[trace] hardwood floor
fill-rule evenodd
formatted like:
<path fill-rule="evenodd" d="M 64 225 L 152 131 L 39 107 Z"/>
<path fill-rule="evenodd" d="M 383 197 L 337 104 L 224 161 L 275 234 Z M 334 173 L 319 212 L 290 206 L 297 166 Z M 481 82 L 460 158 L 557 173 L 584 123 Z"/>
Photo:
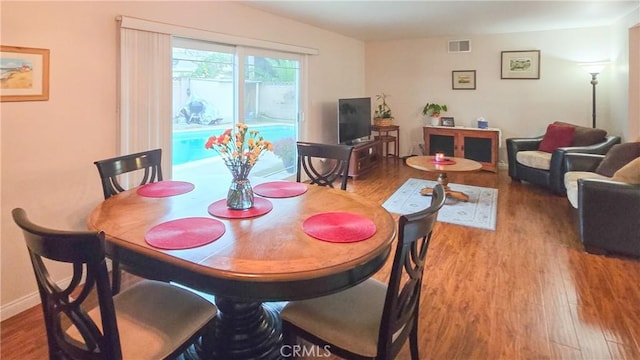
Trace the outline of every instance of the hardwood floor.
<path fill-rule="evenodd" d="M 449 174 L 450 182 L 499 188 L 496 232 L 442 223 L 436 225 L 425 269 L 420 322 L 420 351 L 423 359 L 640 359 L 640 260 L 592 255 L 584 252 L 579 240 L 572 210 L 566 198 L 553 195 L 546 191 L 528 184 L 513 183 L 503 169 L 497 174 L 486 172 L 467 174 Z M 1 359 L 43 359 L 47 357 L 46 341 L 40 308 L 36 307 L 1 323 Z M 348 189 L 381 204 L 409 177 L 435 180 L 436 175 L 412 169 L 397 161 L 386 159 L 383 164 L 371 174 L 349 182 Z M 388 265 L 376 277 L 385 281 L 388 276 Z M 406 345 L 398 359 L 409 359 L 408 349 Z"/>

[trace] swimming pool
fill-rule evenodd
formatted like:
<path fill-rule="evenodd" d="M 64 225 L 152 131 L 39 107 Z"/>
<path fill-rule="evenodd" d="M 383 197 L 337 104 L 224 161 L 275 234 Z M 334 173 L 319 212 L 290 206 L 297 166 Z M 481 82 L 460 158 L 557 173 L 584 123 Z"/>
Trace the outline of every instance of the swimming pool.
<path fill-rule="evenodd" d="M 223 133 L 225 129 L 211 129 L 191 131 L 173 132 L 172 150 L 173 154 L 172 159 L 172 165 L 178 165 L 190 162 L 219 156 L 215 151 L 205 149 L 205 144 L 208 138 L 213 135 L 219 135 Z M 259 126 L 251 125 L 250 130 L 259 130 L 261 136 L 272 143 L 278 140 L 289 137 L 293 137 L 295 129 L 293 125 L 269 125 Z"/>

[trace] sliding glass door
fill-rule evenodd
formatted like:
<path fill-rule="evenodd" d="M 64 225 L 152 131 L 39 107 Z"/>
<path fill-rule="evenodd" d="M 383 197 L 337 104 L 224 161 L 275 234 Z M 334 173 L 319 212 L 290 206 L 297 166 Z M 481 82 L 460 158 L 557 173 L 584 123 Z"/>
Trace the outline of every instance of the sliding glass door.
<path fill-rule="evenodd" d="M 300 110 L 300 59 L 296 56 L 286 56 L 286 54 L 247 49 L 243 49 L 244 77 L 243 106 L 245 122 L 252 128 L 259 130 L 263 136 L 274 144 L 273 154 L 266 154 L 275 160 L 274 164 L 258 162 L 255 169 L 257 174 L 269 175 L 275 171 L 281 172 L 280 176 L 284 177 L 295 172 L 296 149 L 295 144 L 298 138 L 298 122 Z"/>
<path fill-rule="evenodd" d="M 179 38 L 173 38 L 173 131 L 172 152 L 173 178 L 184 179 L 213 175 L 226 170 L 222 161 L 215 152 L 204 148 L 205 141 L 212 135 L 219 135 L 239 122 L 247 123 L 254 130 L 258 130 L 265 139 L 274 143 L 274 151 L 263 154 L 252 171 L 252 176 L 257 176 L 282 179 L 291 176 L 295 169 L 295 143 L 298 138 L 298 121 L 300 109 L 300 59 L 295 55 L 222 45 Z"/>

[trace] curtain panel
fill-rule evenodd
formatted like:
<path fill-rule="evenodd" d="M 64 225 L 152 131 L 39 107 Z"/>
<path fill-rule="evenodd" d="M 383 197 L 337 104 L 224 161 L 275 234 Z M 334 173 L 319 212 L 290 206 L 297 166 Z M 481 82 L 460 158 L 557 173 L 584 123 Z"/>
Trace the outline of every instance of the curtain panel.
<path fill-rule="evenodd" d="M 163 148 L 162 167 L 164 177 L 170 179 L 172 175 L 171 170 L 171 139 L 172 125 L 171 90 L 172 68 L 171 57 L 172 47 L 170 34 L 145 31 L 121 27 L 120 32 L 119 91 L 119 139 L 118 150 L 119 156 L 157 148 Z M 128 185 L 137 179 L 127 179 Z"/>

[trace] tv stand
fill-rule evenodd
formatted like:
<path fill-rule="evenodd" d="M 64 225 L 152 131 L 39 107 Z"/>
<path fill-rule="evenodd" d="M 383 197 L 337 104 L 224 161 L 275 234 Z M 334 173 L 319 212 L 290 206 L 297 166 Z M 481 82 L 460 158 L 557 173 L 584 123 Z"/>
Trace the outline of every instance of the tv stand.
<path fill-rule="evenodd" d="M 352 177 L 355 181 L 360 176 L 364 175 L 379 165 L 382 155 L 382 144 L 380 140 L 371 140 L 369 141 L 365 141 L 353 144 L 353 150 L 351 155 L 348 175 Z"/>

